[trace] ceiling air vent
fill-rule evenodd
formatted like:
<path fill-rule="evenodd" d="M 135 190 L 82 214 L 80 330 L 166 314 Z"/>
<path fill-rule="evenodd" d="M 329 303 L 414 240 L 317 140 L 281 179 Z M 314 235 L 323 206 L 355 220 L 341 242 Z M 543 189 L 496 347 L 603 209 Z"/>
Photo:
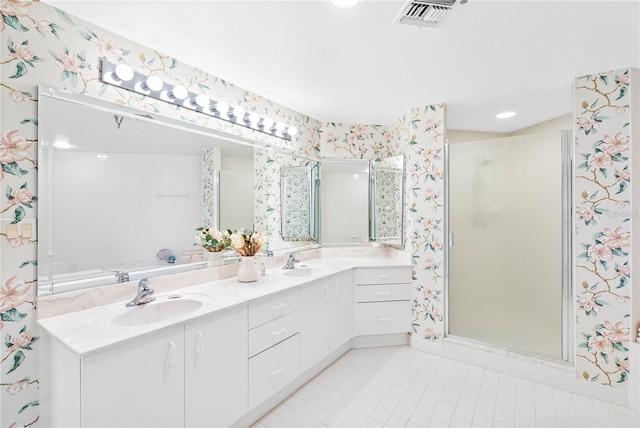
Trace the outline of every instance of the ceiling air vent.
<path fill-rule="evenodd" d="M 403 7 L 394 21 L 396 23 L 423 26 L 436 26 L 440 21 L 452 7 L 456 0 L 409 0 Z"/>

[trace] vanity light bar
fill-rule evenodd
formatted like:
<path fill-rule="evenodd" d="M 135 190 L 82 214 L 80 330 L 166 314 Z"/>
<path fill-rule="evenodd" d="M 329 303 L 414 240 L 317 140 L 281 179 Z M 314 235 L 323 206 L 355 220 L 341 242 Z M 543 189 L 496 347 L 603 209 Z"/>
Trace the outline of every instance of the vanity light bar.
<path fill-rule="evenodd" d="M 133 91 L 140 94 L 212 116 L 222 120 L 290 141 L 299 132 L 295 126 L 288 126 L 281 122 L 276 123 L 269 117 L 262 117 L 254 112 L 247 112 L 239 105 L 232 109 L 226 102 L 212 100 L 205 94 L 199 94 L 188 91 L 183 85 L 171 85 L 154 75 L 148 76 L 134 71 L 129 65 L 123 63 L 115 64 L 103 59 L 102 64 L 101 80 L 105 83 Z"/>

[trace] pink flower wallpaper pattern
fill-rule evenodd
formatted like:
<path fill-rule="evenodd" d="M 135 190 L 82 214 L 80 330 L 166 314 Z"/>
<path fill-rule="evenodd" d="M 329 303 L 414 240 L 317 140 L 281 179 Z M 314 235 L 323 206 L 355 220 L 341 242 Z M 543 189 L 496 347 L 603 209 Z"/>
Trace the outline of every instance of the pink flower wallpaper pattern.
<path fill-rule="evenodd" d="M 587 381 L 610 386 L 624 386 L 629 378 L 629 363 L 631 276 L 631 162 L 630 69 L 624 69 L 580 77 L 575 80 L 575 110 L 576 114 L 575 137 L 575 276 L 574 281 L 576 292 L 576 367 L 578 375 Z"/>

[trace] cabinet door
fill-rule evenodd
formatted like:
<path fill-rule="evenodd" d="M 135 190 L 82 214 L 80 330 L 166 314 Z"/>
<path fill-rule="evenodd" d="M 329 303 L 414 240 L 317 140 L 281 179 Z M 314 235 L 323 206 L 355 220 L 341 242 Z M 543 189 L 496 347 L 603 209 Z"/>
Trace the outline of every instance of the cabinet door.
<path fill-rule="evenodd" d="M 185 427 L 218 427 L 229 426 L 248 412 L 248 363 L 247 312 L 246 305 L 213 317 L 187 324 L 185 328 L 186 345 L 185 372 Z"/>
<path fill-rule="evenodd" d="M 85 357 L 82 363 L 82 426 L 87 427 L 114 427 L 118 426 L 155 427 L 175 427 L 184 425 L 184 328 L 180 326 L 114 348 Z"/>
<path fill-rule="evenodd" d="M 300 291 L 300 306 L 299 310 L 300 316 L 300 374 L 304 372 L 329 354 L 330 344 L 329 320 L 330 288 L 328 282 L 322 280 L 305 286 L 301 286 Z"/>
<path fill-rule="evenodd" d="M 341 273 L 329 278 L 329 284 L 331 304 L 330 319 L 330 353 L 350 340 L 353 335 L 353 309 L 354 305 L 353 294 L 352 273 L 349 271 Z"/>

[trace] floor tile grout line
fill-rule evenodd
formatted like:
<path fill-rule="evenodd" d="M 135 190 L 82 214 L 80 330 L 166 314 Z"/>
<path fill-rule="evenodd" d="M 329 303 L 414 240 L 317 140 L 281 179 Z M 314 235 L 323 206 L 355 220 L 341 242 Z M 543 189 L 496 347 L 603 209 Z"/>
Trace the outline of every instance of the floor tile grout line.
<path fill-rule="evenodd" d="M 260 419 L 255 426 L 259 427 L 269 414 L 275 414 L 274 420 L 296 426 L 293 422 L 274 412 L 294 396 L 312 408 L 305 413 L 290 405 L 302 415 L 303 419 L 322 426 L 331 425 L 335 421 L 342 426 L 360 408 L 363 412 L 355 419 L 361 427 L 387 414 L 385 421 L 378 422 L 380 427 L 398 423 L 413 426 L 410 422 L 416 414 L 428 419 L 426 426 L 439 426 L 440 419 L 434 419 L 434 414 L 439 407 L 444 412 L 439 416 L 448 417 L 448 426 L 482 426 L 505 425 L 504 416 L 512 413 L 497 414 L 501 409 L 509 409 L 509 402 L 504 408 L 504 391 L 513 389 L 512 426 L 561 426 L 567 424 L 578 427 L 589 425 L 594 427 L 619 426 L 640 428 L 639 423 L 629 424 L 637 414 L 615 403 L 560 389 L 528 379 L 523 379 L 447 358 L 429 354 L 425 357 L 409 347 L 383 347 L 351 350 L 318 374 Z M 340 378 L 353 380 L 354 384 L 345 396 L 353 406 L 345 406 L 346 412 L 338 415 L 317 404 L 297 395 L 309 383 L 317 381 L 308 391 L 336 404 L 329 396 L 337 391 L 341 381 L 333 379 L 335 372 L 343 372 L 351 369 L 350 377 L 340 373 Z M 374 412 L 386 397 L 396 401 L 374 418 Z M 425 400 L 434 401 L 429 417 L 419 409 Z M 479 413 L 483 392 L 488 397 L 484 402 L 492 407 Z M 326 415 L 319 421 L 311 416 L 312 410 L 320 410 L 319 415 Z M 415 379 L 419 375 L 424 386 L 416 388 Z M 430 387 L 439 384 L 434 394 L 427 395 Z M 465 397 L 465 390 L 470 387 L 476 389 Z M 410 406 L 401 406 L 401 402 L 413 402 Z M 548 418 L 544 417 L 543 409 L 552 415 Z M 462 407 L 463 397 L 468 406 Z M 584 421 L 590 417 L 594 424 Z"/>

